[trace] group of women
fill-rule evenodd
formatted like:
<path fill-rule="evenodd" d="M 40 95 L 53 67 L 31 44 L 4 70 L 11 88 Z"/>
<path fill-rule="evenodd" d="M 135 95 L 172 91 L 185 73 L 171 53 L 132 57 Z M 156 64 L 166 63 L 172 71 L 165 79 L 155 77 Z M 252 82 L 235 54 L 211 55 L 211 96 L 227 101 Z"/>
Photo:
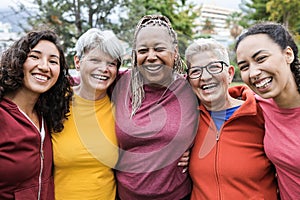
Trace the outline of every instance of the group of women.
<path fill-rule="evenodd" d="M 168 18 L 160 15 L 149 15 L 142 18 L 136 27 L 132 51 L 132 69 L 119 73 L 124 53 L 121 42 L 112 32 L 90 29 L 78 39 L 75 49 L 74 64 L 80 75 L 80 84 L 72 88 L 65 58 L 55 32 L 47 30 L 29 32 L 2 54 L 0 69 L 0 199 L 64 199 L 113 199 L 154 199 L 158 200 L 181 199 L 276 199 L 279 194 L 282 199 L 298 199 L 300 195 L 300 156 L 297 150 L 300 142 L 298 119 L 300 108 L 300 69 L 297 46 L 286 28 L 279 24 L 267 23 L 255 25 L 239 37 L 236 45 L 237 61 L 243 81 L 249 86 L 229 87 L 234 74 L 234 67 L 230 65 L 227 50 L 213 40 L 194 41 L 186 50 L 187 78 L 183 75 L 184 66 L 179 53 L 177 36 Z M 191 150 L 188 174 L 181 165 L 189 157 L 181 156 Z"/>

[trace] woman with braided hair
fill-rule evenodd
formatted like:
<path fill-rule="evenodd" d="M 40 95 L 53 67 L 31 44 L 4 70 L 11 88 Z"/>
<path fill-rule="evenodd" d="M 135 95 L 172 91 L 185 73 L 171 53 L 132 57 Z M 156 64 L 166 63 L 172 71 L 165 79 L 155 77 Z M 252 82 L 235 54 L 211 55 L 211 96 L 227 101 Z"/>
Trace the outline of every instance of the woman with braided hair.
<path fill-rule="evenodd" d="M 281 199 L 300 199 L 300 155 L 299 151 L 300 141 L 300 67 L 298 55 L 298 49 L 291 35 L 283 25 L 270 22 L 263 22 L 255 25 L 239 37 L 236 46 L 237 62 L 241 72 L 241 76 L 243 80 L 257 95 L 257 99 L 263 110 L 266 131 L 264 139 L 264 145 L 266 154 L 275 166 L 278 177 L 278 183 Z"/>
<path fill-rule="evenodd" d="M 136 28 L 134 37 L 132 55 L 132 63 L 133 69 L 124 74 L 117 83 L 113 93 L 112 98 L 116 104 L 116 132 L 120 150 L 119 160 L 116 169 L 116 175 L 119 198 L 123 200 L 131 199 L 129 200 L 139 199 L 143 200 L 152 199 L 160 200 L 179 199 L 188 199 L 191 191 L 191 181 L 187 173 L 183 173 L 183 168 L 178 166 L 178 162 L 183 154 L 191 145 L 195 136 L 198 123 L 197 102 L 195 95 L 186 80 L 182 77 L 183 68 L 180 56 L 178 50 L 178 44 L 176 32 L 174 31 L 168 18 L 158 15 L 151 15 L 149 16 L 144 16 L 139 22 Z"/>

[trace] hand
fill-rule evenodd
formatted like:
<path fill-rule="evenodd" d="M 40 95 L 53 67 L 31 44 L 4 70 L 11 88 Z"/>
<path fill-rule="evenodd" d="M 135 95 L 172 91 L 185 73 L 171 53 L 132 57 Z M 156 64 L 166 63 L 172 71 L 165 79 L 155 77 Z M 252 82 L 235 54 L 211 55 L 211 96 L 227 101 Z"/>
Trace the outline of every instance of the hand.
<path fill-rule="evenodd" d="M 189 159 L 190 151 L 188 150 L 185 152 L 184 152 L 178 163 L 178 166 L 183 167 L 182 173 L 185 173 L 188 169 Z"/>

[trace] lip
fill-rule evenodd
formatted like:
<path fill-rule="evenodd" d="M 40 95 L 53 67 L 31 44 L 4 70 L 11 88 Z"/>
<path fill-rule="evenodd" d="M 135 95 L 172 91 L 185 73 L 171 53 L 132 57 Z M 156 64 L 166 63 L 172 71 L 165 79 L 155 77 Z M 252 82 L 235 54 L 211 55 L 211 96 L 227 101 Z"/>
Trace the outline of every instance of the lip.
<path fill-rule="evenodd" d="M 110 77 L 105 75 L 99 74 L 91 74 L 92 77 L 100 81 L 106 81 L 110 79 Z"/>
<path fill-rule="evenodd" d="M 218 84 L 216 83 L 207 83 L 205 84 L 201 84 L 200 87 L 202 90 L 205 90 L 217 87 Z"/>
<path fill-rule="evenodd" d="M 264 77 L 266 78 L 262 78 L 253 82 L 252 83 L 253 86 L 259 91 L 264 92 L 269 89 L 273 80 L 273 78 L 271 77 Z"/>
<path fill-rule="evenodd" d="M 160 64 L 149 64 L 147 65 L 142 65 L 143 68 L 149 72 L 153 73 L 158 72 L 162 69 L 164 65 Z"/>
<path fill-rule="evenodd" d="M 50 76 L 44 74 L 38 73 L 32 73 L 31 75 L 33 76 L 35 80 L 42 82 L 45 82 L 49 80 L 50 78 Z"/>

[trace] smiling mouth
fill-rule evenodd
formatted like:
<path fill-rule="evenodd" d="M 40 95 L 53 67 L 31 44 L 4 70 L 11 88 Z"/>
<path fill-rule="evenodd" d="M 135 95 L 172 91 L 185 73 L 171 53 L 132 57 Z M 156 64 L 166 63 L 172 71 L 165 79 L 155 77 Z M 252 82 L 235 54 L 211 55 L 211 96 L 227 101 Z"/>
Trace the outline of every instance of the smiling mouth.
<path fill-rule="evenodd" d="M 33 74 L 33 77 L 38 80 L 45 81 L 46 81 L 51 78 L 48 77 L 40 74 Z"/>
<path fill-rule="evenodd" d="M 142 65 L 142 67 L 146 69 L 146 70 L 151 72 L 155 72 L 161 69 L 164 65 L 160 64 L 153 64 L 149 65 Z"/>
<path fill-rule="evenodd" d="M 100 75 L 92 75 L 93 78 L 103 81 L 105 81 L 109 79 L 109 77 Z"/>
<path fill-rule="evenodd" d="M 215 87 L 218 85 L 216 83 L 212 83 L 210 84 L 209 84 L 202 86 L 201 87 L 202 90 L 207 90 Z"/>
<path fill-rule="evenodd" d="M 267 78 L 263 79 L 263 80 L 253 84 L 256 88 L 261 89 L 263 89 L 269 86 L 269 85 L 272 81 L 272 78 Z"/>

